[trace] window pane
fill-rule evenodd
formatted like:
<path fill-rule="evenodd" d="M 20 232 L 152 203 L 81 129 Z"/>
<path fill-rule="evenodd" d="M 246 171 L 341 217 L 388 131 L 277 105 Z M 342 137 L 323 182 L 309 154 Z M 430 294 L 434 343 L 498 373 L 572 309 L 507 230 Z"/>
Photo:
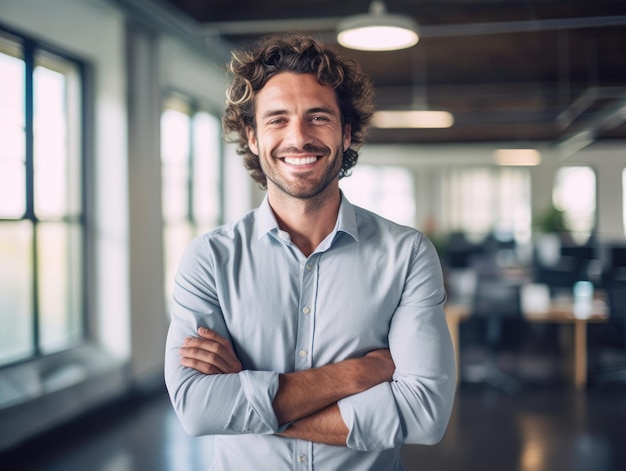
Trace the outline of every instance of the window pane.
<path fill-rule="evenodd" d="M 221 132 L 221 124 L 219 118 L 208 113 L 202 112 L 195 115 L 193 121 L 194 136 L 193 147 L 193 163 L 194 167 L 193 176 L 193 216 L 198 232 L 203 232 L 217 225 L 219 209 L 219 163 Z"/>
<path fill-rule="evenodd" d="M 21 47 L 24 39 L 9 35 L 0 30 L 0 365 L 68 347 L 83 339 L 83 278 L 82 203 L 81 100 L 82 80 L 80 64 L 47 51 L 33 40 L 28 48 Z M 32 114 L 26 107 L 32 102 Z M 22 221 L 8 222 L 14 218 Z"/>
<path fill-rule="evenodd" d="M 442 219 L 446 230 L 451 232 L 460 231 L 472 238 L 478 240 L 490 233 L 514 235 L 518 242 L 528 241 L 530 237 L 531 216 L 530 211 L 530 175 L 527 169 L 519 169 L 468 168 L 451 170 L 444 176 L 443 185 L 444 212 Z"/>
<path fill-rule="evenodd" d="M 57 218 L 70 214 L 76 214 L 80 209 L 80 194 L 79 187 L 80 163 L 77 157 L 79 146 L 77 120 L 71 118 L 79 114 L 75 108 L 76 101 L 72 97 L 78 93 L 78 83 L 71 78 L 77 74 L 71 65 L 47 55 L 38 57 L 46 66 L 38 65 L 34 71 L 34 134 L 35 208 L 37 215 L 42 218 Z"/>
<path fill-rule="evenodd" d="M 43 223 L 38 226 L 38 259 L 39 281 L 40 345 L 43 353 L 49 353 L 69 347 L 81 340 L 82 325 L 81 306 L 81 265 L 80 258 L 82 243 L 80 227 L 76 225 L 71 225 L 56 223 Z"/>
<path fill-rule="evenodd" d="M 220 195 L 219 178 L 221 143 L 221 123 L 219 118 L 204 111 L 195 111 L 190 99 L 181 95 L 173 94 L 165 99 L 161 120 L 162 198 L 166 300 L 171 295 L 175 273 L 182 253 L 189 242 L 195 235 L 215 227 L 218 222 L 220 207 Z"/>
<path fill-rule="evenodd" d="M 596 177 L 594 171 L 589 167 L 563 167 L 557 172 L 553 194 L 553 202 L 556 208 L 564 211 L 566 227 L 570 230 L 573 240 L 580 244 L 586 242 L 595 226 L 596 210 Z"/>
<path fill-rule="evenodd" d="M 496 232 L 500 232 L 506 234 L 514 234 L 515 238 L 518 242 L 529 242 L 531 238 L 531 226 L 532 218 L 530 204 L 530 174 L 527 170 L 505 168 L 499 171 L 500 177 L 498 183 L 497 193 L 498 197 L 494 201 L 497 206 L 497 217 L 495 226 Z"/>
<path fill-rule="evenodd" d="M 0 144 L 0 197 L 0 218 L 19 218 L 25 213 L 25 133 L 24 96 L 25 76 L 23 60 L 1 51 L 10 50 L 10 42 L 0 39 Z"/>
<path fill-rule="evenodd" d="M 32 303 L 34 296 L 32 292 L 32 225 L 28 222 L 19 222 L 11 223 L 0 223 L 0 276 L 0 364 L 4 364 L 30 356 L 34 353 L 33 336 L 33 307 Z"/>
<path fill-rule="evenodd" d="M 161 120 L 161 132 L 162 138 L 161 147 L 163 167 L 162 171 L 163 185 L 163 217 L 167 222 L 181 221 L 187 217 L 189 206 L 189 186 L 190 180 L 189 169 L 190 145 L 189 140 L 191 135 L 190 124 L 190 119 L 188 115 L 176 110 L 169 109 L 163 112 Z"/>

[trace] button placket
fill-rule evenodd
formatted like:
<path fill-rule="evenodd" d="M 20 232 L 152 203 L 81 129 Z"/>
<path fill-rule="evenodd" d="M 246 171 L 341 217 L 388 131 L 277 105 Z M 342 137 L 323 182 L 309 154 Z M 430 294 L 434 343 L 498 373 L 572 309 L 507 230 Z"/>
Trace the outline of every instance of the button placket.
<path fill-rule="evenodd" d="M 316 296 L 316 271 L 315 254 L 300 264 L 301 274 L 301 278 L 298 321 L 298 335 L 296 355 L 296 365 L 299 370 L 311 368 L 313 363 L 312 355 L 312 351 L 314 328 L 314 304 Z"/>
<path fill-rule="evenodd" d="M 312 451 L 312 443 L 301 440 L 297 440 L 296 445 L 294 451 L 294 469 L 299 470 L 308 470 L 312 469 L 311 463 Z"/>

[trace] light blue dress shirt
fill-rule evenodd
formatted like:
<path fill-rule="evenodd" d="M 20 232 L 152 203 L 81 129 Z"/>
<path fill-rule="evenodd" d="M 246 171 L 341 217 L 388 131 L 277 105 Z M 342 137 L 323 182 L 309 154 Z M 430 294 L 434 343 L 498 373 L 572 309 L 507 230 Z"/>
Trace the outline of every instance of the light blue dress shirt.
<path fill-rule="evenodd" d="M 440 263 L 433 245 L 421 232 L 392 223 L 352 204 L 343 195 L 335 228 L 309 257 L 305 257 L 279 227 L 267 200 L 236 223 L 222 226 L 193 240 L 182 259 L 175 282 L 171 323 L 166 346 L 165 378 L 172 403 L 186 431 L 193 435 L 215 435 L 211 470 L 233 471 L 258 470 L 402 470 L 398 448 L 405 443 L 434 444 L 442 438 L 452 407 L 456 381 L 454 356 L 443 307 L 445 299 Z M 350 432 L 344 448 L 275 436 L 279 428 L 272 406 L 280 373 L 298 371 L 330 364 L 385 347 L 390 348 L 396 368 L 392 381 L 338 401 L 341 415 Z M 187 336 L 196 336 L 199 326 L 206 326 L 231 340 L 244 369 L 240 374 L 206 375 L 180 365 L 179 348 Z"/>

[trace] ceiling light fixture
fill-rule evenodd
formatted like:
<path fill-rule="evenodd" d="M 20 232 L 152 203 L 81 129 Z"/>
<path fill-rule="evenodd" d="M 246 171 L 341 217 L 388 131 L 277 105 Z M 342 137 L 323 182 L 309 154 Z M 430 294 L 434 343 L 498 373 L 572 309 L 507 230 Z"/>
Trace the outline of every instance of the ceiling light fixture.
<path fill-rule="evenodd" d="M 369 13 L 351 16 L 339 22 L 337 40 L 342 46 L 352 49 L 368 51 L 388 51 L 408 48 L 417 44 L 419 37 L 417 33 L 417 24 L 408 16 L 387 13 L 385 4 L 381 1 L 375 0 L 370 4 Z"/>
<path fill-rule="evenodd" d="M 391 129 L 440 128 L 451 128 L 454 124 L 454 117 L 450 112 L 443 110 L 434 110 L 428 106 L 426 71 L 427 67 L 425 53 L 425 49 L 419 49 L 419 56 L 417 48 L 414 52 L 415 57 L 412 61 L 412 67 L 414 78 L 414 83 L 412 91 L 412 103 L 410 109 L 388 109 L 375 112 L 371 123 L 374 127 Z M 418 74 L 422 76 L 418 80 Z"/>
<path fill-rule="evenodd" d="M 399 111 L 384 110 L 386 111 L 376 111 L 372 120 L 372 126 L 379 128 L 450 128 L 454 123 L 453 115 L 446 111 L 413 110 Z"/>
<path fill-rule="evenodd" d="M 499 149 L 494 152 L 494 159 L 497 164 L 503 166 L 538 166 L 541 162 L 541 155 L 536 149 L 528 148 L 517 148 L 515 149 Z"/>

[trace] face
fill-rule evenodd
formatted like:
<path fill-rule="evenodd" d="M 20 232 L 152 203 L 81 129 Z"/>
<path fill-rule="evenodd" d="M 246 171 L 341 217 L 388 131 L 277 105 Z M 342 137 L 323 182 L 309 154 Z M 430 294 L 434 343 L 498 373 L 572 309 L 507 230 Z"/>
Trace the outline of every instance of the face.
<path fill-rule="evenodd" d="M 338 191 L 338 175 L 342 165 L 342 154 L 350 146 L 350 127 L 342 128 L 340 112 L 335 93 L 331 88 L 319 84 L 314 75 L 282 72 L 269 80 L 256 96 L 256 131 L 248 129 L 248 143 L 251 150 L 259 156 L 262 169 L 268 179 L 268 192 L 301 199 L 313 198 L 325 192 Z"/>

